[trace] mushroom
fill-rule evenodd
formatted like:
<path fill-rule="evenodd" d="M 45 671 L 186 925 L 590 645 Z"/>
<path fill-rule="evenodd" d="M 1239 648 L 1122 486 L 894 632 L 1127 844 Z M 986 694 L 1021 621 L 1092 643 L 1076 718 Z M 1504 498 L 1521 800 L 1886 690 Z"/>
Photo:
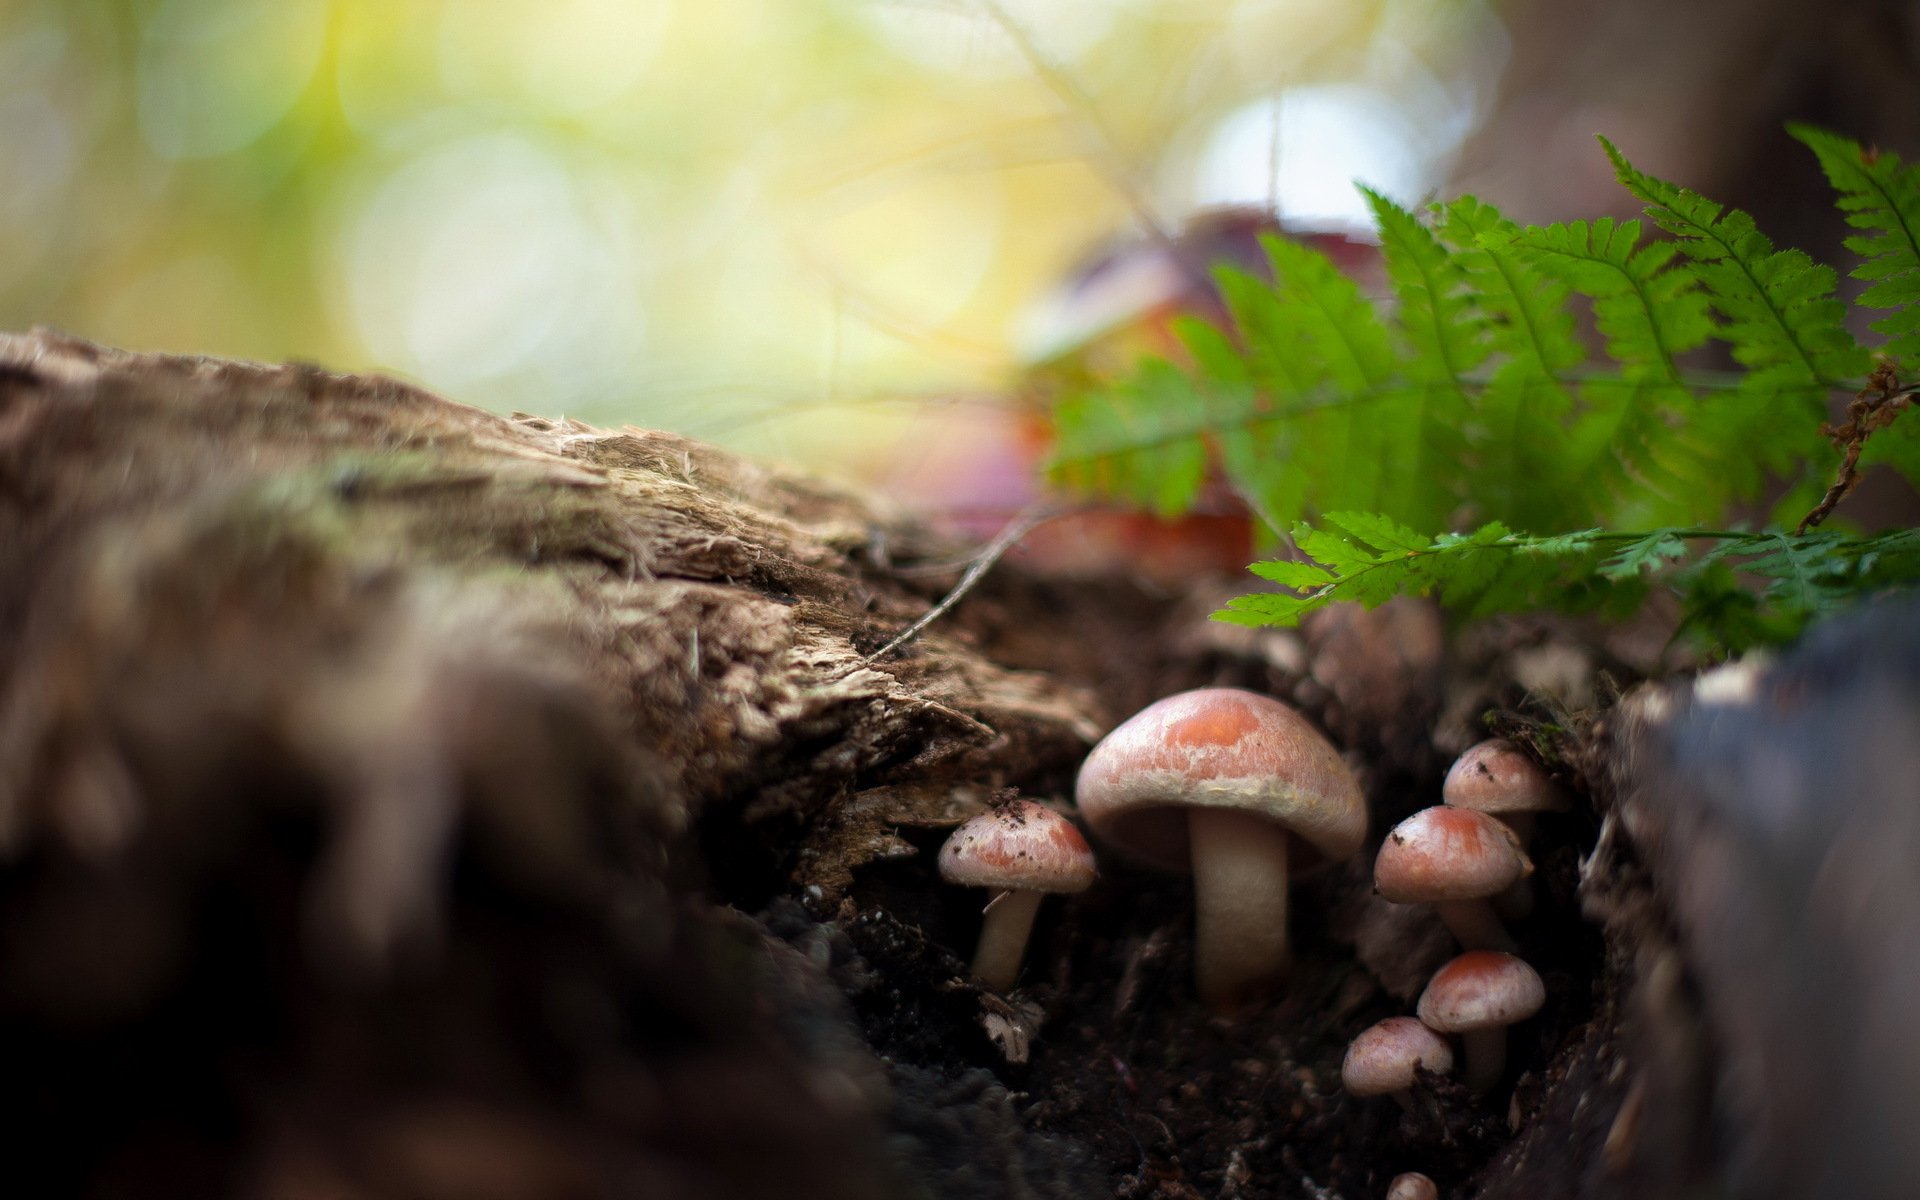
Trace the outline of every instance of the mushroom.
<path fill-rule="evenodd" d="M 1418 1019 L 1433 1031 L 1461 1035 L 1465 1060 L 1463 1080 L 1475 1092 L 1486 1091 L 1498 1081 L 1505 1067 L 1507 1027 L 1534 1015 L 1544 1003 L 1544 986 L 1539 976 L 1527 963 L 1511 955 L 1487 950 L 1472 950 L 1454 959 L 1438 970 L 1417 1003 Z"/>
<path fill-rule="evenodd" d="M 1043 894 L 1080 892 L 1090 886 L 1096 877 L 1094 857 L 1085 839 L 1071 822 L 1043 805 L 1030 801 L 1016 801 L 994 808 L 961 824 L 943 845 L 939 857 L 940 875 L 949 883 L 997 890 L 988 904 L 971 972 L 995 991 L 1009 990 L 1017 977 L 1035 915 Z"/>
<path fill-rule="evenodd" d="M 1431 904 L 1464 948 L 1514 950 L 1516 945 L 1486 901 L 1530 873 L 1532 866 L 1511 829 L 1494 818 L 1469 809 L 1434 807 L 1420 811 L 1393 828 L 1383 842 L 1374 866 L 1375 891 L 1390 902 Z"/>
<path fill-rule="evenodd" d="M 1448 806 L 1470 809 L 1498 817 L 1512 828 L 1523 843 L 1531 836 L 1535 815 L 1540 812 L 1564 812 L 1570 807 L 1567 793 L 1531 758 L 1509 741 L 1497 738 L 1484 741 L 1468 749 L 1450 768 L 1443 786 L 1443 800 Z"/>
<path fill-rule="evenodd" d="M 1343 1062 L 1342 1079 L 1346 1090 L 1357 1098 L 1391 1094 L 1404 1110 L 1412 1111 L 1411 1089 L 1417 1067 L 1441 1074 L 1451 1073 L 1454 1061 L 1452 1049 L 1442 1037 L 1412 1017 L 1390 1017 L 1361 1032 L 1350 1045 Z"/>
<path fill-rule="evenodd" d="M 1387 1191 L 1385 1200 L 1438 1200 L 1438 1187 L 1430 1177 L 1418 1172 L 1407 1172 L 1396 1176 L 1391 1182 Z"/>
<path fill-rule="evenodd" d="M 1194 873 L 1196 910 L 1195 974 L 1201 1000 L 1224 1014 L 1259 996 L 1287 966 L 1287 884 L 1291 867 L 1348 858 L 1362 846 L 1366 832 L 1366 807 L 1357 782 L 1336 751 L 1304 718 L 1277 700 L 1239 689 L 1213 688 L 1182 693 L 1157 701 L 1112 731 L 1090 753 L 1078 774 L 1077 803 L 1095 833 L 1155 867 Z"/>

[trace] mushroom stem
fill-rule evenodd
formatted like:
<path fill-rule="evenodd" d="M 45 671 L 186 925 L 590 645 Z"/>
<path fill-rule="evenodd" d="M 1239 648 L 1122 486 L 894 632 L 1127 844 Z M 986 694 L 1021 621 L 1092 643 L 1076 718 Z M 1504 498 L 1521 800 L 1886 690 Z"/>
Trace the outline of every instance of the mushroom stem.
<path fill-rule="evenodd" d="M 1489 1090 L 1498 1082 L 1504 1071 L 1508 1034 L 1504 1026 L 1462 1031 L 1465 1064 L 1461 1080 L 1469 1089 L 1477 1093 Z"/>
<path fill-rule="evenodd" d="M 1513 954 L 1517 946 L 1498 917 L 1484 899 L 1433 901 L 1435 911 L 1465 950 L 1483 949 Z"/>
<path fill-rule="evenodd" d="M 1514 832 L 1519 842 L 1523 847 L 1530 843 L 1536 823 L 1535 813 L 1528 811 L 1512 811 L 1493 814 Z"/>
<path fill-rule="evenodd" d="M 1288 832 L 1269 820 L 1224 808 L 1195 808 L 1188 812 L 1188 828 L 1196 897 L 1195 978 L 1199 998 L 1213 1011 L 1226 1015 L 1262 994 L 1284 970 L 1288 956 L 1287 926 Z"/>
<path fill-rule="evenodd" d="M 1507 920 L 1519 921 L 1524 919 L 1533 911 L 1534 895 L 1530 879 L 1522 878 L 1497 895 L 1493 901 L 1497 914 Z M 1534 813 L 1527 810 L 1494 814 L 1512 830 L 1522 847 L 1530 843 L 1536 822 Z"/>
<path fill-rule="evenodd" d="M 972 966 L 973 975 L 992 989 L 1002 992 L 1009 990 L 1017 979 L 1033 922 L 1044 893 L 1030 890 L 1006 890 L 996 894 L 986 907 L 980 936 Z"/>

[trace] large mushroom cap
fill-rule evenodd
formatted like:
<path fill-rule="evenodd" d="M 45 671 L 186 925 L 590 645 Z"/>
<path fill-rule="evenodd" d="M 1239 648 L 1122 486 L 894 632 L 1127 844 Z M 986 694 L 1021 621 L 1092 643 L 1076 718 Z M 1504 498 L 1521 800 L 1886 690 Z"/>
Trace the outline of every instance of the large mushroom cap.
<path fill-rule="evenodd" d="M 1511 742 L 1499 738 L 1486 740 L 1468 749 L 1451 767 L 1443 785 L 1443 799 L 1446 804 L 1492 814 L 1552 811 L 1565 811 L 1570 805 L 1565 791 L 1532 759 Z"/>
<path fill-rule="evenodd" d="M 1495 895 L 1530 873 L 1533 866 L 1520 848 L 1516 835 L 1498 819 L 1470 809 L 1437 806 L 1422 810 L 1394 827 L 1383 841 L 1375 865 L 1375 890 L 1385 899 L 1398 903 L 1432 903 L 1438 901 L 1477 899 Z"/>
<path fill-rule="evenodd" d="M 1304 718 L 1277 700 L 1244 690 L 1217 688 L 1182 693 L 1157 701 L 1109 733 L 1091 752 L 1078 775 L 1077 804 L 1095 832 L 1145 862 L 1171 871 L 1189 867 L 1186 809 L 1215 806 L 1261 816 L 1290 829 L 1306 858 L 1346 859 L 1366 840 L 1366 806 L 1358 784 L 1334 748 Z"/>
<path fill-rule="evenodd" d="M 1477 950 L 1460 955 L 1441 968 L 1429 983 L 1416 1006 L 1420 1022 L 1441 1033 L 1462 1033 L 1511 1025 L 1534 1015 L 1545 1001 L 1543 980 L 1528 964 L 1515 956 L 1493 951 Z"/>
<path fill-rule="evenodd" d="M 940 874 L 947 882 L 963 886 L 1056 893 L 1078 892 L 1089 888 L 1096 878 L 1095 859 L 1087 841 L 1070 821 L 1041 804 L 1022 800 L 989 810 L 960 825 L 942 847 L 939 857 Z"/>

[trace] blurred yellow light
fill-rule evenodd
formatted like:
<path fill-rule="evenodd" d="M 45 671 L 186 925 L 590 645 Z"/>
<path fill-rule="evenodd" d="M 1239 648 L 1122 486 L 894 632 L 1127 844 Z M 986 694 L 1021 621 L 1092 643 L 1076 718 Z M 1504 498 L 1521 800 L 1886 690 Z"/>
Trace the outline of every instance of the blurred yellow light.
<path fill-rule="evenodd" d="M 137 66 L 139 119 L 149 145 L 162 158 L 187 159 L 224 154 L 244 148 L 282 119 L 305 91 L 325 52 L 329 5 L 325 0 L 276 0 L 269 4 L 244 0 L 167 0 L 144 26 Z"/>
<path fill-rule="evenodd" d="M 458 0 L 443 9 L 438 58 L 442 74 L 455 95 L 495 98 L 504 90 L 515 92 L 538 109 L 557 114 L 582 114 L 617 100 L 640 80 L 661 47 L 676 6 L 672 0 Z"/>

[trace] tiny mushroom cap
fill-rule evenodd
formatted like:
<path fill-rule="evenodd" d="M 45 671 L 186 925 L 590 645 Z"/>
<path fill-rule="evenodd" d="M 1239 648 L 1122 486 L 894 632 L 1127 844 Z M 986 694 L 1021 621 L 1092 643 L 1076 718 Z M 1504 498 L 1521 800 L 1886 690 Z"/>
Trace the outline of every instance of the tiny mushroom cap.
<path fill-rule="evenodd" d="M 1494 818 L 1473 810 L 1440 806 L 1422 810 L 1394 827 L 1385 838 L 1375 862 L 1375 892 L 1391 902 L 1432 904 L 1465 948 L 1513 948 L 1512 940 L 1485 901 L 1530 874 L 1533 868 L 1512 830 Z"/>
<path fill-rule="evenodd" d="M 1566 792 L 1532 759 L 1511 742 L 1496 738 L 1481 742 L 1468 750 L 1451 766 L 1443 786 L 1443 800 L 1448 805 L 1504 817 L 1545 811 L 1560 812 L 1570 807 Z"/>
<path fill-rule="evenodd" d="M 1041 896 L 1047 893 L 1079 892 L 1091 886 L 1097 876 L 1093 853 L 1076 826 L 1042 804 L 1022 800 L 999 806 L 965 822 L 955 830 L 939 852 L 941 878 L 954 885 L 993 888 L 997 894 L 989 903 L 972 969 L 974 974 L 993 988 L 1004 991 L 1015 982 Z"/>
<path fill-rule="evenodd" d="M 1466 1058 L 1465 1082 L 1476 1091 L 1484 1091 L 1497 1081 L 1505 1066 L 1506 1027 L 1533 1016 L 1545 1002 L 1543 980 L 1527 963 L 1509 954 L 1476 949 L 1447 962 L 1435 975 L 1418 1001 L 1417 1011 L 1421 1022 L 1437 1032 L 1461 1034 Z"/>
<path fill-rule="evenodd" d="M 1088 843 L 1073 823 L 1044 805 L 1032 801 L 1017 800 L 971 818 L 955 829 L 939 853 L 941 877 L 951 884 L 1007 890 L 1026 890 L 1051 893 L 1072 893 L 1088 889 L 1097 877 L 1094 857 Z"/>
<path fill-rule="evenodd" d="M 1438 1187 L 1430 1177 L 1418 1172 L 1408 1172 L 1396 1176 L 1390 1184 L 1386 1196 L 1386 1200 L 1438 1200 Z"/>
<path fill-rule="evenodd" d="M 1455 1060 L 1450 1045 L 1439 1035 L 1412 1017 L 1390 1017 L 1365 1030 L 1350 1044 L 1343 1064 L 1342 1079 L 1347 1091 L 1358 1098 L 1392 1093 L 1403 1107 L 1410 1107 L 1408 1093 L 1414 1082 L 1416 1066 L 1442 1075 L 1451 1072 Z"/>
<path fill-rule="evenodd" d="M 1112 731 L 1092 751 L 1078 774 L 1077 803 L 1095 833 L 1152 866 L 1194 872 L 1196 883 L 1196 984 L 1203 1000 L 1217 1011 L 1229 1011 L 1258 996 L 1286 964 L 1286 888 L 1290 864 L 1349 858 L 1365 841 L 1367 813 L 1360 787 L 1336 750 L 1303 717 L 1275 699 L 1239 689 L 1213 688 L 1183 693 L 1157 701 Z"/>

